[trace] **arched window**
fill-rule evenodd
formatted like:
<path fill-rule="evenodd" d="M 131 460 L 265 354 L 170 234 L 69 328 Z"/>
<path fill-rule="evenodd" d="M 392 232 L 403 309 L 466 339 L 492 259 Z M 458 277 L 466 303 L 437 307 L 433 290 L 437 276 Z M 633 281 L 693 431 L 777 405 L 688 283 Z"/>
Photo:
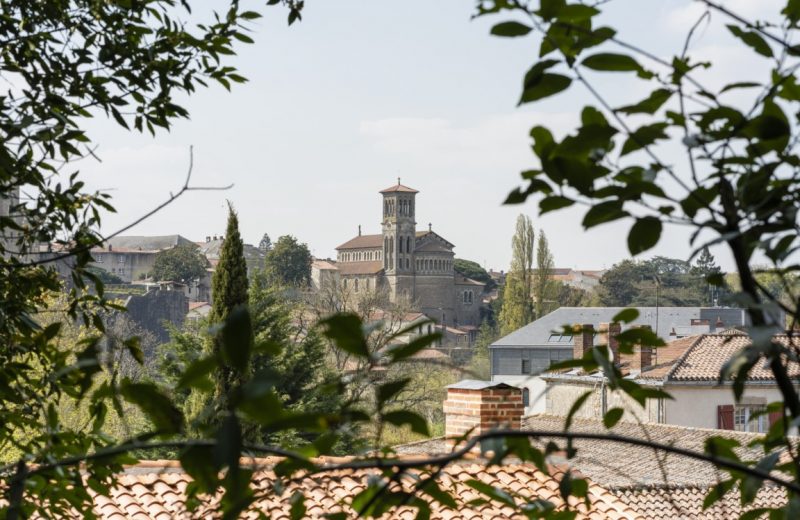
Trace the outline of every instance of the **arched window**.
<path fill-rule="evenodd" d="M 410 267 L 410 259 L 408 258 L 406 258 L 406 262 L 405 265 L 406 269 L 409 269 Z"/>
<path fill-rule="evenodd" d="M 384 242 L 384 250 L 383 254 L 384 264 L 384 269 L 388 269 L 388 248 L 389 246 L 388 237 L 385 237 Z"/>
<path fill-rule="evenodd" d="M 403 253 L 403 246 L 404 242 L 402 237 L 400 237 L 398 243 L 398 251 L 399 253 Z"/>
<path fill-rule="evenodd" d="M 412 252 L 411 245 L 411 238 L 410 236 L 406 238 L 406 249 L 408 253 L 410 253 Z"/>
<path fill-rule="evenodd" d="M 394 262 L 395 255 L 394 238 L 390 236 L 389 241 L 389 268 L 391 269 Z"/>
<path fill-rule="evenodd" d="M 530 405 L 530 393 L 528 388 L 524 388 L 522 392 L 522 396 L 523 404 L 524 407 L 529 407 Z"/>

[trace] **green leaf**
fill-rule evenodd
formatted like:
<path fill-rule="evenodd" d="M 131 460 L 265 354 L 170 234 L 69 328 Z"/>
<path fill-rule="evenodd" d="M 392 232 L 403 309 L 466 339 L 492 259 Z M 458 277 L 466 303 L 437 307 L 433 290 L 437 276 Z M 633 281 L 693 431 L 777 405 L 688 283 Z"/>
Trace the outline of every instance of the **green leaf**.
<path fill-rule="evenodd" d="M 354 314 L 338 314 L 321 321 L 321 324 L 324 328 L 324 335 L 333 341 L 337 348 L 345 352 L 364 358 L 370 358 L 369 349 L 363 331 L 361 318 Z"/>
<path fill-rule="evenodd" d="M 209 356 L 192 362 L 183 372 L 178 382 L 177 387 L 179 389 L 192 388 L 207 389 L 211 382 L 208 376 L 219 366 L 216 358 Z"/>
<path fill-rule="evenodd" d="M 435 479 L 428 479 L 420 490 L 444 506 L 451 509 L 457 509 L 458 505 L 453 497 L 447 492 L 442 490 Z"/>
<path fill-rule="evenodd" d="M 189 446 L 180 454 L 179 459 L 182 467 L 186 472 L 199 486 L 202 493 L 211 493 L 215 492 L 219 485 L 219 479 L 218 475 L 220 468 L 216 463 L 213 456 L 213 448 L 210 446 Z"/>
<path fill-rule="evenodd" d="M 639 311 L 634 308 L 626 308 L 619 312 L 612 318 L 612 322 L 616 322 L 629 323 L 633 322 L 639 315 Z"/>
<path fill-rule="evenodd" d="M 650 249 L 658 243 L 662 232 L 662 223 L 657 217 L 647 216 L 636 220 L 629 233 L 628 238 L 628 247 L 630 252 L 633 256 Z"/>
<path fill-rule="evenodd" d="M 665 139 L 668 137 L 665 132 L 668 123 L 655 123 L 640 127 L 630 135 L 623 145 L 620 155 L 622 156 L 653 144 L 657 139 Z"/>
<path fill-rule="evenodd" d="M 139 336 L 135 336 L 124 340 L 123 344 L 134 359 L 141 365 L 144 363 L 144 354 L 141 348 L 141 342 Z"/>
<path fill-rule="evenodd" d="M 593 70 L 615 72 L 635 72 L 641 77 L 647 78 L 652 77 L 652 73 L 647 72 L 635 59 L 628 55 L 615 53 L 599 53 L 588 57 L 583 60 L 582 65 Z"/>
<path fill-rule="evenodd" d="M 307 508 L 305 504 L 305 497 L 301 491 L 295 491 L 295 493 L 291 496 L 290 501 L 291 506 L 290 509 L 290 516 L 291 520 L 299 520 L 306 517 Z"/>
<path fill-rule="evenodd" d="M 615 110 L 627 114 L 645 113 L 643 114 L 653 114 L 661 108 L 669 99 L 674 93 L 668 89 L 656 89 L 645 99 L 633 105 L 625 106 Z"/>
<path fill-rule="evenodd" d="M 410 382 L 410 378 L 404 378 L 382 384 L 377 387 L 376 392 L 377 403 L 379 408 L 402 391 L 408 384 Z"/>
<path fill-rule="evenodd" d="M 531 32 L 531 27 L 514 21 L 500 23 L 491 28 L 491 33 L 492 35 L 504 37 L 517 37 L 524 36 Z"/>
<path fill-rule="evenodd" d="M 388 412 L 383 415 L 383 420 L 396 426 L 409 425 L 413 432 L 423 435 L 429 435 L 428 425 L 425 419 L 416 413 L 408 410 L 397 410 L 395 411 Z"/>
<path fill-rule="evenodd" d="M 519 105 L 548 97 L 553 95 L 566 89 L 570 86 L 572 79 L 566 76 L 558 74 L 546 73 L 545 71 L 559 63 L 557 60 L 542 60 L 533 65 L 530 70 L 526 73 L 523 84 L 523 92 L 519 101 Z"/>
<path fill-rule="evenodd" d="M 599 203 L 591 207 L 586 213 L 582 222 L 583 226 L 587 229 L 598 225 L 626 217 L 628 213 L 622 209 L 622 202 L 617 200 L 612 200 Z"/>
<path fill-rule="evenodd" d="M 541 200 L 539 205 L 540 209 L 540 214 L 542 214 L 564 208 L 573 205 L 574 201 L 568 198 L 561 196 L 551 196 L 545 198 Z"/>
<path fill-rule="evenodd" d="M 393 346 L 389 352 L 392 359 L 395 362 L 409 358 L 418 352 L 439 341 L 443 336 L 439 333 L 435 333 L 431 334 L 427 334 L 416 338 L 406 344 L 402 345 Z"/>
<path fill-rule="evenodd" d="M 138 406 L 148 417 L 160 433 L 180 433 L 183 428 L 183 415 L 174 403 L 152 383 L 132 383 L 127 381 L 122 384 L 121 393 L 126 400 Z"/>
<path fill-rule="evenodd" d="M 603 417 L 603 422 L 605 427 L 609 429 L 616 425 L 621 419 L 623 417 L 624 411 L 622 408 L 612 408 L 605 413 Z"/>
<path fill-rule="evenodd" d="M 756 52 L 766 57 L 773 57 L 772 49 L 761 35 L 754 31 L 746 31 L 735 25 L 729 25 L 725 26 L 730 30 L 731 33 L 742 41 Z"/>

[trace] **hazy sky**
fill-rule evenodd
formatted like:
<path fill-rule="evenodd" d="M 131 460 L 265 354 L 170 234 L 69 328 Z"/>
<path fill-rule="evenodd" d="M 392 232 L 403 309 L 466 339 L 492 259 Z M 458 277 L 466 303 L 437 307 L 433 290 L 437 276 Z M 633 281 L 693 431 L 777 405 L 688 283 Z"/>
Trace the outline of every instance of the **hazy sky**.
<path fill-rule="evenodd" d="M 103 163 L 88 160 L 78 164 L 92 188 L 111 190 L 118 213 L 106 217 L 103 231 L 108 233 L 135 219 L 179 188 L 187 170 L 190 144 L 194 146 L 194 184 L 235 186 L 227 192 L 192 192 L 127 234 L 180 234 L 196 240 L 225 231 L 226 198 L 236 206 L 245 240 L 256 244 L 265 231 L 274 239 L 283 234 L 296 235 L 319 257 L 334 255 L 334 247 L 355 235 L 360 223 L 366 233 L 379 233 L 381 213 L 379 190 L 394 184 L 399 175 L 403 183 L 418 189 L 417 219 L 420 230 L 432 221 L 433 229 L 455 244 L 457 257 L 469 258 L 496 269 L 508 269 L 515 217 L 522 211 L 532 216 L 536 230 L 546 230 L 558 267 L 605 268 L 628 256 L 626 238 L 629 223 L 584 231 L 580 225 L 582 212 L 563 212 L 540 219 L 533 204 L 510 207 L 500 206 L 507 192 L 520 183 L 518 171 L 535 166 L 526 132 L 538 123 L 562 133 L 571 129 L 582 106 L 591 100 L 579 86 L 544 103 L 516 108 L 523 74 L 537 57 L 538 39 L 501 39 L 487 35 L 493 20 L 471 21 L 473 0 L 307 0 L 303 21 L 287 28 L 284 9 L 271 7 L 254 27 L 255 45 L 240 45 L 235 64 L 250 81 L 228 92 L 216 85 L 183 101 L 192 118 L 153 138 L 126 132 L 98 119 L 89 128 Z M 679 52 L 687 29 L 702 12 L 701 6 L 689 0 L 615 0 L 604 6 L 606 23 L 620 28 L 620 36 L 666 58 Z M 766 64 L 735 44 L 722 27 L 726 21 L 717 14 L 700 31 L 693 47 L 699 56 L 714 59 L 715 67 L 702 75 L 711 85 L 718 85 L 743 72 L 765 70 Z M 615 105 L 638 100 L 644 91 L 619 75 L 596 76 L 597 85 Z M 652 253 L 684 258 L 689 254 L 686 230 L 671 230 Z M 776 12 L 780 2 L 737 0 L 726 4 L 746 15 Z M 668 162 L 685 167 L 675 150 L 666 150 Z M 724 267 L 731 265 L 723 251 L 716 251 Z"/>

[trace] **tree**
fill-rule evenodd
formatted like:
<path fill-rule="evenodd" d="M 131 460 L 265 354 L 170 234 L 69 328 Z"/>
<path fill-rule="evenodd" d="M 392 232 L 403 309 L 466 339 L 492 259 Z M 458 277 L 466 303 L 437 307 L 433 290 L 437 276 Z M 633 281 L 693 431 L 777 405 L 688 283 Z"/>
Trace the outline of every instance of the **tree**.
<path fill-rule="evenodd" d="M 534 320 L 534 307 L 532 297 L 532 273 L 533 253 L 535 236 L 530 218 L 524 215 L 519 215 L 516 226 L 516 232 L 512 239 L 512 257 L 511 268 L 507 276 L 503 294 L 503 304 L 500 312 L 499 319 L 502 334 L 508 334 Z"/>
<path fill-rule="evenodd" d="M 268 234 L 264 233 L 258 247 L 261 252 L 265 254 L 269 252 L 272 248 L 272 242 Z"/>
<path fill-rule="evenodd" d="M 312 257 L 308 246 L 303 243 L 299 243 L 295 237 L 288 235 L 280 237 L 271 250 L 265 256 L 265 271 L 273 282 L 291 287 L 304 288 L 310 286 Z"/>
<path fill-rule="evenodd" d="M 454 270 L 464 276 L 471 279 L 485 283 L 485 291 L 490 291 L 496 287 L 496 283 L 485 269 L 476 262 L 470 260 L 455 258 L 454 261 Z"/>
<path fill-rule="evenodd" d="M 698 282 L 704 286 L 707 297 L 705 303 L 707 305 L 718 305 L 721 299 L 726 293 L 725 288 L 718 283 L 710 283 L 709 280 L 713 282 L 715 278 L 721 276 L 721 270 L 717 265 L 714 257 L 710 252 L 708 246 L 702 249 L 690 271 L 692 275 L 701 278 Z"/>
<path fill-rule="evenodd" d="M 91 251 L 113 235 L 99 235 L 101 215 L 113 210 L 108 193 L 88 192 L 76 163 L 98 152 L 86 130 L 90 118 L 114 120 L 124 129 L 156 134 L 190 113 L 180 104 L 199 88 L 214 82 L 227 87 L 245 80 L 231 64 L 236 42 L 249 42 L 248 26 L 259 14 L 241 9 L 238 1 L 219 2 L 217 14 L 197 9 L 187 24 L 189 1 L 147 0 L 132 2 L 98 2 L 86 0 L 65 0 L 57 2 L 6 1 L 0 21 L 0 75 L 13 86 L 4 95 L 0 108 L 0 287 L 3 296 L 0 325 L 0 402 L 0 446 L 16 448 L 1 455 L 13 458 L 14 469 L 1 472 L 5 518 L 71 516 L 70 510 L 90 511 L 84 487 L 75 482 L 88 482 L 95 490 L 107 493 L 112 480 L 100 476 L 122 470 L 122 457 L 111 454 L 100 462 L 88 452 L 103 449 L 131 452 L 105 432 L 110 415 L 133 407 L 143 412 L 147 429 L 165 437 L 181 431 L 181 419 L 168 394 L 152 382 L 124 378 L 105 362 L 116 357 L 108 348 L 124 349 L 139 364 L 145 359 L 139 345 L 133 338 L 113 342 L 103 319 L 118 308 L 104 297 L 103 275 L 90 269 Z M 69 418 L 52 406 L 64 397 L 80 401 L 87 412 L 85 428 L 68 428 Z M 142 219 L 194 189 L 190 174 L 183 185 Z M 76 322 L 86 326 L 82 334 L 60 344 L 60 334 Z M 41 317 L 67 313 L 57 321 L 46 323 Z M 293 18 L 299 15 L 297 2 L 288 2 Z M 52 252 L 40 253 L 40 244 L 53 244 Z M 31 481 L 41 477 L 48 485 L 31 487 Z M 49 464 L 56 461 L 63 463 L 56 472 Z M 58 269 L 64 273 L 66 285 L 58 277 Z"/>
<path fill-rule="evenodd" d="M 687 261 L 663 257 L 656 257 L 646 260 L 624 260 L 616 264 L 604 273 L 597 290 L 601 303 L 606 306 L 701 306 L 707 303 L 708 296 L 703 290 L 704 285 L 692 271 L 692 267 Z"/>
<path fill-rule="evenodd" d="M 197 246 L 193 244 L 180 244 L 172 248 L 159 252 L 156 256 L 152 273 L 152 277 L 157 281 L 171 281 L 187 283 L 204 275 L 208 262 Z"/>
<path fill-rule="evenodd" d="M 543 230 L 539 232 L 537 245 L 536 260 L 537 267 L 535 272 L 534 281 L 534 291 L 535 313 L 537 317 L 541 317 L 553 310 L 556 303 L 555 298 L 555 285 L 552 279 L 554 264 L 553 256 L 550 250 L 546 236 Z"/>
<path fill-rule="evenodd" d="M 499 36 L 540 35 L 539 56 L 525 77 L 520 103 L 538 102 L 567 89 L 577 81 L 594 103 L 583 108 L 577 129 L 559 140 L 543 125 L 530 129 L 537 166 L 522 173 L 525 184 L 511 192 L 506 201 L 514 205 L 535 197 L 542 213 L 574 206 L 587 208 L 582 222 L 586 229 L 624 219 L 632 222 L 628 236 L 629 253 L 638 255 L 658 245 L 664 225 L 682 225 L 692 230 L 690 245 L 696 254 L 714 244 L 724 244 L 732 255 L 736 268 L 740 291 L 735 297 L 749 312 L 751 344 L 728 362 L 719 377 L 721 381 L 731 380 L 735 399 L 740 399 L 749 372 L 757 365 L 770 368 L 783 398 L 771 406 L 781 416 L 764 441 L 767 453 L 781 447 L 796 461 L 797 445 L 788 439 L 789 424 L 800 421 L 800 395 L 787 365 L 798 347 L 775 344 L 772 334 L 784 326 L 776 318 L 776 308 L 787 312 L 794 327 L 800 318 L 799 294 L 787 283 L 791 297 L 784 302 L 760 282 L 752 260 L 761 254 L 770 261 L 773 274 L 786 280 L 797 270 L 792 255 L 800 241 L 797 218 L 800 177 L 793 175 L 800 163 L 798 129 L 788 115 L 797 113 L 800 100 L 794 39 L 800 26 L 800 4 L 793 0 L 785 3 L 778 24 L 747 19 L 718 2 L 702 0 L 705 10 L 695 24 L 687 27 L 686 43 L 678 54 L 666 60 L 633 42 L 624 41 L 613 28 L 598 24 L 601 3 L 591 7 L 555 2 L 540 5 L 496 0 L 478 5 L 479 16 L 513 12 L 515 19 L 496 24 L 491 32 Z M 746 67 L 738 69 L 738 77 L 720 88 L 710 89 L 695 77 L 697 67 L 714 67 L 689 56 L 693 37 L 699 25 L 718 16 L 742 46 L 741 50 L 768 61 L 770 73 L 762 78 Z M 594 73 L 618 75 L 613 87 L 618 90 L 635 82 L 647 89 L 648 96 L 614 108 L 594 81 Z M 726 490 L 743 486 L 742 503 L 751 503 L 755 495 L 749 476 L 738 474 L 726 481 Z M 615 366 L 603 370 L 611 386 L 617 385 L 619 376 Z M 682 161 L 662 156 L 668 148 L 683 150 Z M 800 475 L 800 461 L 785 467 L 795 481 Z M 725 493 L 710 494 L 705 507 L 717 502 Z M 733 91 L 747 99 L 746 104 L 734 102 L 730 96 Z M 793 491 L 788 507 L 787 512 L 799 500 Z M 625 388 L 626 393 L 641 393 L 636 385 Z M 595 48 L 613 43 L 613 52 Z M 712 276 L 711 283 L 721 284 L 721 276 Z"/>
<path fill-rule="evenodd" d="M 240 313 L 248 303 L 248 286 L 247 267 L 244 255 L 244 246 L 239 230 L 237 215 L 229 202 L 229 211 L 226 232 L 220 253 L 220 257 L 212 278 L 212 307 L 209 317 L 210 324 L 223 324 L 231 320 L 234 313 Z M 247 358 L 239 352 L 224 352 L 225 343 L 222 336 L 225 331 L 221 329 L 212 338 L 212 350 L 215 355 L 227 361 L 216 374 L 216 382 L 215 405 L 218 410 L 226 410 L 229 404 L 226 400 L 228 395 L 241 384 L 245 376 L 246 363 L 240 361 L 234 365 L 231 360 Z M 252 349 L 253 337 L 252 329 L 248 319 L 237 325 L 241 328 L 241 344 L 230 346 L 235 349 L 248 352 Z"/>

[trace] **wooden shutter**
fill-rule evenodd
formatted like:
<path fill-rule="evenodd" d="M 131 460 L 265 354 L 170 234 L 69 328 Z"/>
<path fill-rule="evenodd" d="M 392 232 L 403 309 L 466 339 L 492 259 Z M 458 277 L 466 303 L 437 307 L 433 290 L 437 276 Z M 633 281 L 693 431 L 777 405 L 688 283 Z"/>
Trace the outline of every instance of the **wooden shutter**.
<path fill-rule="evenodd" d="M 734 430 L 734 405 L 719 405 L 718 408 L 718 416 L 717 425 L 718 429 L 729 430 Z"/>

